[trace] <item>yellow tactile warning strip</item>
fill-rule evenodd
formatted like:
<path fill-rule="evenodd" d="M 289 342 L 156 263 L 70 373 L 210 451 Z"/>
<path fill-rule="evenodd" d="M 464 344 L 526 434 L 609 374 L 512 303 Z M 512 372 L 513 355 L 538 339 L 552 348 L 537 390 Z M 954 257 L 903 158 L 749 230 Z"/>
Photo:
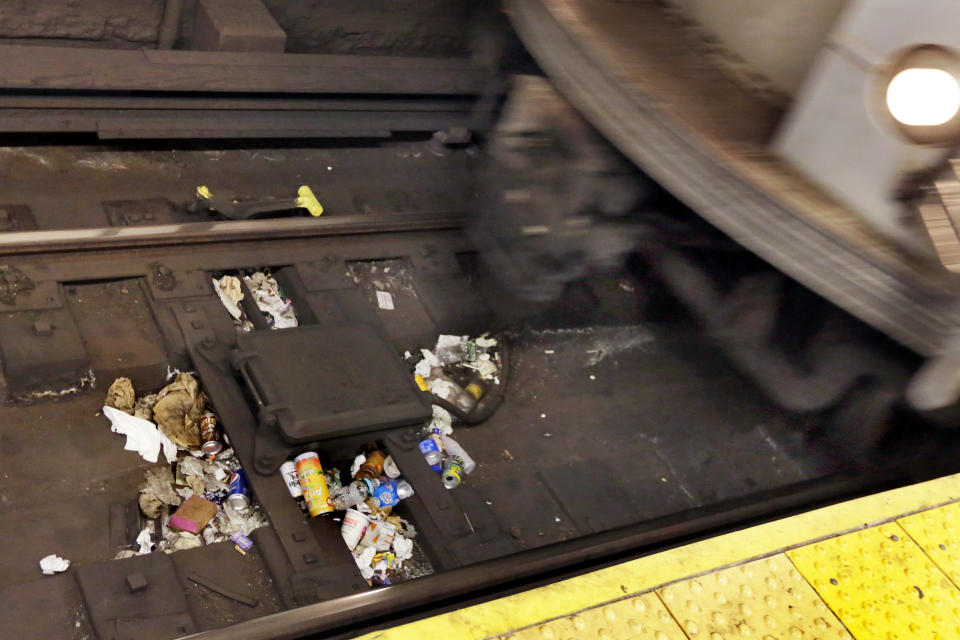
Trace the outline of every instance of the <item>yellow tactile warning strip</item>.
<path fill-rule="evenodd" d="M 601 628 L 614 633 L 613 627 L 586 625 L 607 607 L 615 611 L 641 596 L 647 602 L 659 597 L 653 590 L 719 570 L 771 556 L 787 562 L 784 551 L 850 532 L 862 530 L 919 512 L 960 501 L 960 473 L 942 478 L 838 504 L 644 557 L 536 589 L 370 634 L 364 639 L 403 640 L 436 637 L 454 637 L 458 640 L 479 640 L 485 638 L 546 638 L 551 632 L 555 638 L 597 638 Z M 694 639 L 726 640 L 746 637 L 774 640 L 798 637 L 787 626 L 750 636 L 712 631 Z M 810 610 L 803 615 L 814 624 L 803 629 L 802 639 L 837 637 L 822 634 L 833 629 L 832 625 L 823 630 Z M 666 634 L 681 628 L 668 626 L 650 633 L 630 633 L 619 627 L 616 638 L 656 638 L 655 632 Z M 570 620 L 574 615 L 585 624 L 578 630 Z M 884 636 L 866 636 L 854 634 L 857 640 L 871 640 Z M 752 614 L 761 611 L 746 604 Z M 668 607 L 674 619 L 682 617 Z M 694 638 L 681 631 L 681 638 Z M 825 623 L 832 619 L 827 616 L 820 616 Z M 960 551 L 960 537 L 954 543 Z M 906 634 L 899 637 L 923 637 Z"/>
<path fill-rule="evenodd" d="M 933 561 L 956 585 L 960 586 L 960 503 L 954 503 L 942 507 L 899 519 L 898 522 L 915 542 L 920 546 Z"/>
<path fill-rule="evenodd" d="M 784 555 L 777 556 L 718 571 L 661 588 L 657 593 L 691 640 L 739 638 L 795 638 L 816 637 L 826 640 L 849 640 L 851 636 Z"/>
<path fill-rule="evenodd" d="M 687 640 L 685 635 L 662 602 L 652 592 L 603 606 L 586 610 L 570 616 L 502 636 L 510 640 L 565 640 L 569 638 L 592 637 L 600 640 L 638 637 L 651 640 Z"/>
<path fill-rule="evenodd" d="M 799 570 L 858 640 L 881 638 L 890 640 L 914 638 L 932 640 L 960 637 L 960 620 L 954 612 L 960 610 L 960 591 L 896 522 L 830 539 L 786 553 Z"/>

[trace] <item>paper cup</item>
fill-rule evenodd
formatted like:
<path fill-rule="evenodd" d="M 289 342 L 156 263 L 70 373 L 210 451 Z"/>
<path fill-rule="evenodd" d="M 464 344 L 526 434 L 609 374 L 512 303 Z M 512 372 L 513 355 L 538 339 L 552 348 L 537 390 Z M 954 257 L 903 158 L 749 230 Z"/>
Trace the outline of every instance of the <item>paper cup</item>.
<path fill-rule="evenodd" d="M 341 529 L 341 533 L 347 546 L 351 551 L 356 548 L 367 527 L 370 522 L 366 515 L 354 509 L 350 509 L 345 512 Z"/>

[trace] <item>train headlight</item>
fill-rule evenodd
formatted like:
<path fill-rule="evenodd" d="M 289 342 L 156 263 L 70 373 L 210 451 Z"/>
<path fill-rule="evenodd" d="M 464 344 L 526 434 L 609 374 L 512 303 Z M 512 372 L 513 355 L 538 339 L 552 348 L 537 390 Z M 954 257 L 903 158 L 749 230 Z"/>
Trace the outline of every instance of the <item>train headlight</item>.
<path fill-rule="evenodd" d="M 949 122 L 960 110 L 960 85 L 955 77 L 946 71 L 934 68 L 908 68 L 896 74 L 887 86 L 886 103 L 891 115 L 901 124 L 911 126 L 938 126 Z"/>

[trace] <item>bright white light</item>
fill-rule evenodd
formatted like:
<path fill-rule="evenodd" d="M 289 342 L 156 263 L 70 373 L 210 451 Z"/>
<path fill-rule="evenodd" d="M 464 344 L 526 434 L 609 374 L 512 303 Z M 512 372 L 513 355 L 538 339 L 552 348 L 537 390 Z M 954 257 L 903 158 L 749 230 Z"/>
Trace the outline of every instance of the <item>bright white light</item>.
<path fill-rule="evenodd" d="M 896 75 L 889 84 L 886 97 L 889 110 L 893 117 L 902 124 L 913 126 L 934 126 L 944 124 L 954 117 L 960 109 L 960 86 L 955 78 L 947 72 L 939 69 L 925 68 L 912 68 L 903 71 Z"/>

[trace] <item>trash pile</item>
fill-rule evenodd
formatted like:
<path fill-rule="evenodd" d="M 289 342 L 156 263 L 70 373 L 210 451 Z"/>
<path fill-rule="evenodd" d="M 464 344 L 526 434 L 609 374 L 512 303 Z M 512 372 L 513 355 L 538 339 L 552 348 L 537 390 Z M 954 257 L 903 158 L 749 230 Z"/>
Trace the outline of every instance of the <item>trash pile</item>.
<path fill-rule="evenodd" d="M 178 373 L 173 381 L 157 393 L 136 397 L 131 381 L 124 377 L 116 379 L 108 390 L 102 413 L 111 421 L 111 430 L 127 436 L 125 449 L 138 452 L 146 461 L 157 463 L 161 450 L 167 463 L 148 468 L 138 498 L 139 508 L 146 521 L 135 542 L 138 549 L 123 550 L 116 555 L 117 559 L 158 551 L 170 553 L 230 539 L 242 553 L 253 545 L 247 536 L 255 529 L 268 523 L 266 517 L 252 499 L 249 484 L 225 434 L 219 434 L 216 415 L 207 404 L 207 400 L 196 379 L 190 373 Z"/>
<path fill-rule="evenodd" d="M 339 468 L 323 471 L 317 452 L 306 452 L 283 464 L 280 469 L 291 495 L 310 516 L 337 515 L 342 522 L 341 533 L 365 580 L 372 586 L 387 585 L 432 571 L 418 562 L 410 563 L 414 555 L 416 531 L 412 524 L 391 511 L 403 500 L 414 494 L 413 486 L 402 478 L 398 467 L 375 441 L 364 446 L 365 452 L 356 457 L 350 469 L 351 481 L 344 486 Z"/>
<path fill-rule="evenodd" d="M 244 283 L 270 329 L 280 329 L 296 327 L 298 323 L 292 300 L 285 297 L 279 285 L 268 269 L 261 269 L 242 274 L 242 283 L 239 277 L 232 275 L 225 275 L 218 279 L 212 278 L 214 288 L 224 306 L 233 319 L 234 324 L 239 330 L 247 332 L 252 331 L 254 327 L 240 303 L 245 298 Z"/>
<path fill-rule="evenodd" d="M 414 366 L 413 371 L 416 382 L 422 390 L 430 392 L 434 398 L 432 419 L 423 427 L 419 448 L 432 470 L 440 475 L 444 488 L 453 489 L 460 485 L 464 476 L 473 472 L 477 464 L 452 436 L 454 419 L 464 420 L 475 414 L 481 401 L 496 387 L 500 387 L 501 359 L 498 340 L 486 335 L 471 340 L 468 336 L 440 335 L 433 350 L 421 349 L 419 359 L 407 352 L 404 359 Z"/>

